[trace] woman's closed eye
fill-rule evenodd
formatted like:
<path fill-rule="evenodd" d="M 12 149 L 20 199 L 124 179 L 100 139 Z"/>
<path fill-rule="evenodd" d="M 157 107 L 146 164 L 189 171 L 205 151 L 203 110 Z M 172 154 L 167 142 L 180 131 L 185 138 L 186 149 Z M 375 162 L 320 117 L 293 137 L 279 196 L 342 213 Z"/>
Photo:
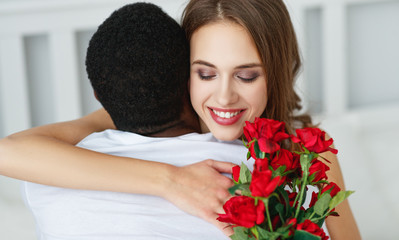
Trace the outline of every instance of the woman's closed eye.
<path fill-rule="evenodd" d="M 197 73 L 200 79 L 203 80 L 210 80 L 216 77 L 216 74 L 212 72 L 204 71 L 198 71 Z"/>
<path fill-rule="evenodd" d="M 239 79 L 245 82 L 252 82 L 256 80 L 256 79 L 261 75 L 256 72 L 248 72 L 250 73 L 245 72 L 243 73 L 236 73 L 235 76 Z"/>
<path fill-rule="evenodd" d="M 210 80 L 215 77 L 217 76 L 215 75 L 203 75 L 199 74 L 200 79 L 203 80 Z"/>

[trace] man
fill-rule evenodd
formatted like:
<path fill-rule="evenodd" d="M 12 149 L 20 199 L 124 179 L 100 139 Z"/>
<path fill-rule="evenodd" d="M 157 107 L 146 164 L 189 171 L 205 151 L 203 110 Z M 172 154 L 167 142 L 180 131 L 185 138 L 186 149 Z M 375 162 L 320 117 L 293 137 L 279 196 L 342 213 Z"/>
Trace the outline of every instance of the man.
<path fill-rule="evenodd" d="M 114 12 L 98 29 L 91 39 L 87 54 L 86 64 L 89 77 L 97 97 L 111 117 L 118 130 L 110 130 L 90 135 L 79 143 L 78 146 L 99 152 L 142 159 L 148 159 L 178 166 L 182 166 L 202 161 L 204 157 L 219 160 L 227 160 L 239 164 L 245 155 L 246 149 L 239 144 L 228 144 L 216 141 L 211 134 L 198 134 L 198 121 L 189 103 L 186 84 L 189 76 L 189 47 L 183 31 L 177 23 L 160 9 L 152 4 L 139 3 L 126 6 Z M 201 219 L 184 212 L 163 198 L 147 195 L 67 189 L 47 186 L 25 182 L 25 199 L 36 218 L 39 239 L 202 239 L 228 239 L 223 233 L 213 225 Z"/>

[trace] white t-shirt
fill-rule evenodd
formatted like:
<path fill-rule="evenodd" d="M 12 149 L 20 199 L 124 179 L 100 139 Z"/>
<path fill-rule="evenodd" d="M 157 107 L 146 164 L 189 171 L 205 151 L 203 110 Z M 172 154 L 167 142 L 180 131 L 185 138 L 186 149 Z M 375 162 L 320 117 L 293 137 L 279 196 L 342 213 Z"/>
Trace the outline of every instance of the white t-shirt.
<path fill-rule="evenodd" d="M 36 220 L 38 237 L 41 240 L 84 240 L 171 239 L 194 240 L 215 239 L 230 239 L 213 225 L 197 217 L 187 214 L 162 198 L 153 196 L 113 192 L 80 190 L 61 188 L 25 182 L 24 187 L 24 197 Z M 247 150 L 240 141 L 236 141 L 227 143 L 218 141 L 210 134 L 198 134 L 194 133 L 172 138 L 153 138 L 115 130 L 107 130 L 103 132 L 91 134 L 79 143 L 78 146 L 96 151 L 119 156 L 124 156 L 155 161 L 181 166 L 198 162 L 210 158 L 216 160 L 232 162 L 238 164 L 246 161 L 246 154 Z M 253 162 L 249 162 L 247 166 L 252 167 Z"/>

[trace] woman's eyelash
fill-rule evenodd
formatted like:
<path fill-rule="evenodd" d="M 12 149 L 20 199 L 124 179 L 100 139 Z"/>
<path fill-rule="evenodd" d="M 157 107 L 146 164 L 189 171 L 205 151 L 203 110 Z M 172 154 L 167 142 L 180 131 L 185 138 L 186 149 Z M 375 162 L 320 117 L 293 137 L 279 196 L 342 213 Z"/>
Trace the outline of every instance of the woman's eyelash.
<path fill-rule="evenodd" d="M 209 80 L 215 77 L 217 75 L 203 75 L 199 74 L 200 79 L 203 80 Z"/>
<path fill-rule="evenodd" d="M 255 81 L 259 76 L 259 74 L 235 74 L 235 77 L 241 80 L 242 81 L 247 82 L 247 83 Z M 213 78 L 217 77 L 217 74 L 216 74 L 209 72 L 198 71 L 197 73 L 199 78 L 202 80 L 212 80 Z"/>
<path fill-rule="evenodd" d="M 210 80 L 215 77 L 216 77 L 216 74 L 212 73 L 213 72 L 201 71 L 197 71 L 197 73 L 200 79 L 203 80 Z"/>
<path fill-rule="evenodd" d="M 251 82 L 257 79 L 259 75 L 256 75 L 250 78 L 246 78 L 238 76 L 236 77 L 243 81 L 247 82 Z"/>

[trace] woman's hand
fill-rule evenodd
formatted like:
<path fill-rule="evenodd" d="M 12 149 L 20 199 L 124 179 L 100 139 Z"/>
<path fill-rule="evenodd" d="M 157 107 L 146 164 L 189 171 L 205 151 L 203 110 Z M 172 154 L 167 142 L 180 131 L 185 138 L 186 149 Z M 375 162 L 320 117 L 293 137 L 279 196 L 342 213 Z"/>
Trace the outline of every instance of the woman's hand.
<path fill-rule="evenodd" d="M 197 163 L 181 167 L 177 167 L 172 170 L 169 178 L 170 182 L 165 182 L 165 184 L 161 194 L 164 198 L 171 202 L 184 211 L 192 215 L 197 216 L 213 224 L 223 231 L 228 236 L 232 235 L 233 233 L 232 227 L 225 223 L 219 222 L 217 219 L 219 213 L 224 213 L 223 205 L 231 196 L 228 190 L 233 184 L 232 180 L 220 173 L 232 173 L 232 168 L 235 164 L 228 162 L 222 162 L 208 159 Z"/>

